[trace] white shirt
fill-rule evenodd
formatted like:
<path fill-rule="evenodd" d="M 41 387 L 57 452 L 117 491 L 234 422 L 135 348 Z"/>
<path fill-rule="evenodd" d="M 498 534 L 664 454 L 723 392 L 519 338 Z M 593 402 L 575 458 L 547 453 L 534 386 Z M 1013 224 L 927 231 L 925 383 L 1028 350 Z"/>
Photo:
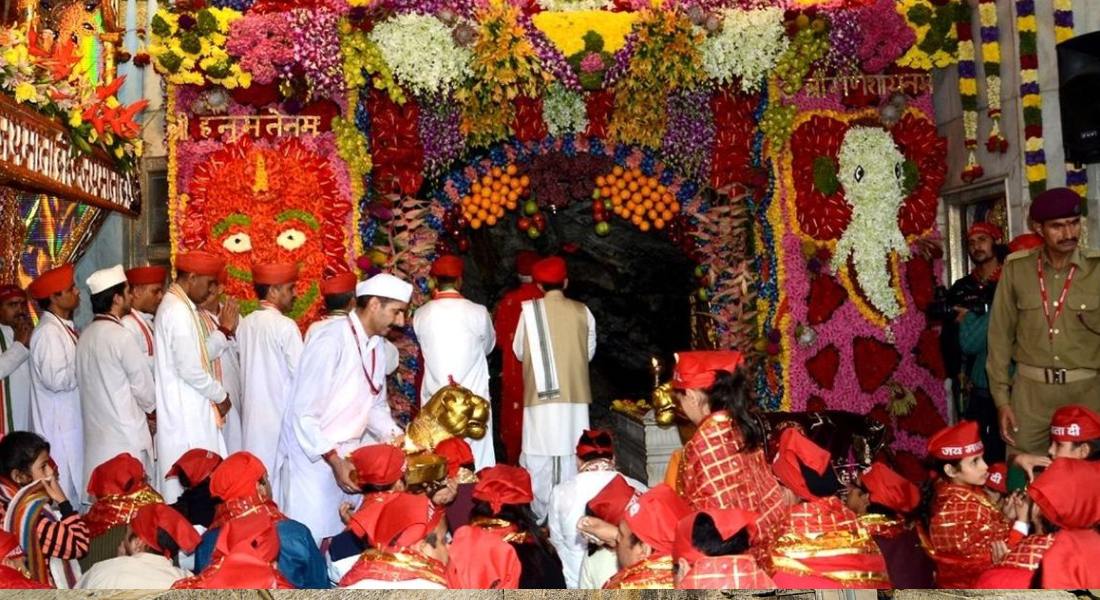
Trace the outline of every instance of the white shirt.
<path fill-rule="evenodd" d="M 158 460 L 156 480 L 162 482 L 162 494 L 167 504 L 175 502 L 182 490 L 175 478 L 166 481 L 165 474 L 186 451 L 195 448 L 202 448 L 224 456 L 226 451 L 224 440 L 219 428 L 215 404 L 222 402 L 226 396 L 225 390 L 210 372 L 211 367 L 203 362 L 202 348 L 207 346 L 208 340 L 203 339 L 199 323 L 200 317 L 194 304 L 177 285 L 173 284 L 161 303 L 155 319 L 155 376 L 158 431 L 155 441 Z M 224 335 L 220 332 L 211 332 L 211 342 L 219 338 L 224 343 Z"/>
<path fill-rule="evenodd" d="M 279 434 L 293 378 L 298 366 L 303 346 L 302 338 L 296 323 L 270 304 L 262 303 L 260 308 L 242 319 L 236 335 L 236 340 L 239 347 L 242 389 L 241 416 L 243 449 L 257 456 L 274 478 Z"/>
<path fill-rule="evenodd" d="M 154 354 L 155 350 L 154 331 L 154 319 L 153 315 L 133 309 L 121 318 L 121 323 L 134 337 L 140 350 L 147 357 L 148 367 L 152 373 L 154 367 Z"/>
<path fill-rule="evenodd" d="M 169 590 L 176 581 L 192 575 L 190 571 L 173 566 L 170 560 L 163 556 L 146 552 L 142 552 L 132 556 L 120 556 L 96 563 L 78 581 L 75 589 L 132 589 Z"/>
<path fill-rule="evenodd" d="M 339 504 L 347 497 L 339 488 L 323 455 L 332 449 L 345 456 L 361 445 L 368 434 L 374 439 L 388 441 L 401 434 L 402 430 L 394 421 L 387 401 L 386 382 L 386 355 L 382 336 L 367 336 L 358 317 L 353 314 L 315 327 L 304 347 L 298 371 L 302 375 L 295 377 L 280 440 L 279 454 L 283 499 L 279 503 L 289 517 L 308 525 L 316 540 L 336 534 L 345 528 L 338 515 Z"/>
<path fill-rule="evenodd" d="M 79 500 L 83 475 L 83 431 L 80 395 L 76 375 L 76 345 L 77 337 L 72 321 L 61 319 L 49 311 L 43 313 L 30 341 L 32 390 L 31 399 L 31 429 L 51 442 L 51 456 L 59 467 L 59 482 L 67 498 Z"/>
<path fill-rule="evenodd" d="M 0 354 L 0 386 L 6 378 L 10 395 L 7 400 L 8 405 L 7 409 L 10 410 L 12 426 L 11 431 L 28 430 L 30 425 L 30 407 L 31 387 L 30 350 L 20 342 L 15 341 L 13 328 L 0 324 L 0 335 L 3 339 L 3 345 L 7 349 Z M 5 414 L 1 418 L 7 418 Z"/>
<path fill-rule="evenodd" d="M 76 368 L 83 414 L 85 449 L 82 492 L 87 503 L 86 487 L 93 468 L 123 452 L 128 452 L 143 463 L 148 474 L 153 470 L 153 442 L 147 423 L 146 415 L 156 409 L 154 380 L 147 364 L 147 358 L 133 342 L 133 336 L 114 316 L 98 316 L 86 327 L 76 346 Z M 159 481 L 153 480 L 153 486 L 159 488 Z"/>
<path fill-rule="evenodd" d="M 604 546 L 592 554 L 583 557 L 580 578 L 578 584 L 579 589 L 600 589 L 619 571 L 617 555 L 615 551 Z"/>
<path fill-rule="evenodd" d="M 241 379 L 238 344 L 235 339 L 228 339 L 222 334 L 208 339 L 208 352 L 215 364 L 215 376 L 222 385 L 231 400 L 231 406 L 225 417 L 225 425 L 222 430 L 228 455 L 243 450 L 243 438 L 241 418 Z M 200 313 L 206 320 L 210 331 L 217 329 L 219 324 L 218 316 L 205 308 L 201 308 Z"/>
<path fill-rule="evenodd" d="M 547 522 L 550 532 L 550 540 L 562 561 L 566 584 L 569 589 L 578 589 L 582 561 L 587 553 L 588 542 L 577 529 L 577 523 L 584 516 L 587 503 L 594 497 L 619 473 L 613 470 L 594 470 L 578 473 L 575 477 L 554 487 L 550 497 L 550 505 Z M 646 491 L 647 487 L 639 481 L 626 477 L 626 481 L 640 492 Z"/>
<path fill-rule="evenodd" d="M 413 327 L 423 355 L 424 369 L 420 398 L 422 407 L 440 389 L 448 385 L 450 379 L 489 401 L 489 376 L 487 356 L 495 346 L 495 333 L 491 317 L 486 308 L 462 297 L 457 292 L 445 291 L 419 308 L 414 315 Z M 476 470 L 496 465 L 491 433 L 478 440 L 467 438 L 475 460 Z M 485 431 L 492 432 L 491 414 Z"/>

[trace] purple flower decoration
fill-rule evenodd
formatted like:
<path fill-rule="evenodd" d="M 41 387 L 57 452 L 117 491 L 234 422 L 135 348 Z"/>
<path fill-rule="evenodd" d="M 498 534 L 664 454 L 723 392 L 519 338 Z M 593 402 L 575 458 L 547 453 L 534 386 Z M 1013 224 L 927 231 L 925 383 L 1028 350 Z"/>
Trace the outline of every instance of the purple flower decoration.
<path fill-rule="evenodd" d="M 703 178 L 709 170 L 715 134 L 714 121 L 710 105 L 710 91 L 703 89 L 695 90 L 678 90 L 669 94 L 667 104 L 667 126 L 661 149 L 661 158 L 668 165 L 677 169 L 690 178 Z"/>
<path fill-rule="evenodd" d="M 339 37 L 339 15 L 331 11 L 293 10 L 291 14 L 291 36 L 293 40 L 295 65 L 309 81 L 313 97 L 338 98 L 342 96 L 344 89 L 343 70 Z M 290 70 L 283 68 L 284 74 L 290 76 Z"/>
<path fill-rule="evenodd" d="M 418 122 L 419 134 L 424 156 L 424 176 L 432 180 L 443 174 L 452 162 L 462 155 L 465 145 L 465 140 L 459 128 L 461 120 L 457 103 L 446 97 L 429 98 L 421 103 Z"/>

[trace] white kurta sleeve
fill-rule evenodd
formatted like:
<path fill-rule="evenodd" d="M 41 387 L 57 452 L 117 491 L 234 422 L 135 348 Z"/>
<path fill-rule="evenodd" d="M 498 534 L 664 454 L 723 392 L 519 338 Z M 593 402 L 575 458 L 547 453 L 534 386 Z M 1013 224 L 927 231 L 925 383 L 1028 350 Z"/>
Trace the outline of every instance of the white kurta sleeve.
<path fill-rule="evenodd" d="M 496 344 L 496 334 L 491 316 L 486 308 L 481 307 L 480 317 L 482 321 L 481 327 L 484 344 L 484 354 L 487 355 L 492 352 Z"/>
<path fill-rule="evenodd" d="M 329 400 L 327 387 L 335 380 L 335 369 L 336 361 L 332 358 L 337 355 L 339 348 L 336 340 L 325 336 L 319 336 L 312 339 L 309 353 L 303 353 L 299 365 L 299 373 L 309 373 L 309 377 L 296 377 L 289 410 L 294 436 L 301 448 L 311 461 L 319 461 L 323 454 L 336 448 L 336 441 L 328 439 L 323 430 L 321 422 Z"/>
<path fill-rule="evenodd" d="M 226 351 L 230 349 L 232 342 L 227 336 L 218 329 L 210 333 L 206 341 L 207 354 L 213 359 L 221 357 Z"/>
<path fill-rule="evenodd" d="M 586 307 L 586 313 L 588 329 L 588 340 L 587 344 L 588 360 L 591 361 L 595 352 L 597 343 L 596 326 L 594 317 L 590 310 Z"/>
<path fill-rule="evenodd" d="M 285 354 L 286 363 L 292 376 L 297 373 L 301 359 L 304 344 L 300 331 L 297 326 L 293 321 L 288 321 L 283 331 L 283 340 L 282 347 Z"/>
<path fill-rule="evenodd" d="M 185 320 L 179 315 L 171 314 L 166 325 L 166 332 L 169 333 L 171 351 L 169 360 L 179 378 L 205 398 L 213 402 L 221 402 L 227 396 L 224 388 L 203 366 L 196 338 L 198 334 L 190 319 Z M 216 333 L 224 339 L 222 333 Z"/>
<path fill-rule="evenodd" d="M 122 366 L 127 375 L 132 395 L 135 401 L 144 413 L 153 413 L 156 409 L 155 392 L 155 385 L 153 375 L 148 363 L 147 356 L 136 345 L 129 343 L 127 339 L 121 338 L 118 342 L 120 356 Z"/>
<path fill-rule="evenodd" d="M 20 342 L 16 341 L 5 351 L 0 356 L 0 379 L 8 377 L 27 361 L 30 355 L 30 351 Z"/>
<path fill-rule="evenodd" d="M 524 360 L 526 343 L 525 334 L 525 321 L 521 312 L 513 340 L 512 350 L 517 359 L 522 362 Z"/>
<path fill-rule="evenodd" d="M 383 393 L 372 395 L 367 424 L 367 430 L 373 437 L 383 443 L 393 439 L 404 432 L 396 423 L 386 399 L 385 387 Z"/>
<path fill-rule="evenodd" d="M 71 391 L 77 388 L 75 352 L 72 348 L 71 338 L 54 327 L 42 327 L 34 336 L 38 339 L 33 340 L 31 350 L 33 368 L 37 377 L 47 389 L 53 392 Z"/>

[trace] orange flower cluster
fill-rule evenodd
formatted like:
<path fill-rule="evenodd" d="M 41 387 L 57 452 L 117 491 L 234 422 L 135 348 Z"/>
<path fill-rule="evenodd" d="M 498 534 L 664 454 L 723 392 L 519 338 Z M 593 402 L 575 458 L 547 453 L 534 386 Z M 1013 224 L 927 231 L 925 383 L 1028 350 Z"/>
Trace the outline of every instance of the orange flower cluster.
<path fill-rule="evenodd" d="M 644 232 L 653 229 L 662 230 L 680 210 L 680 206 L 675 197 L 656 177 L 646 175 L 638 168 L 624 169 L 620 166 L 615 166 L 610 174 L 598 177 L 596 181 L 600 198 L 610 199 L 614 213 L 624 219 L 628 220 Z"/>
<path fill-rule="evenodd" d="M 514 211 L 519 204 L 520 199 L 525 195 L 530 182 L 527 175 L 519 175 L 516 165 L 509 165 L 505 168 L 494 167 L 478 180 L 472 183 L 469 195 L 462 198 L 461 202 L 463 214 L 473 229 L 479 229 L 482 225 L 493 226 L 504 216 L 505 210 Z"/>

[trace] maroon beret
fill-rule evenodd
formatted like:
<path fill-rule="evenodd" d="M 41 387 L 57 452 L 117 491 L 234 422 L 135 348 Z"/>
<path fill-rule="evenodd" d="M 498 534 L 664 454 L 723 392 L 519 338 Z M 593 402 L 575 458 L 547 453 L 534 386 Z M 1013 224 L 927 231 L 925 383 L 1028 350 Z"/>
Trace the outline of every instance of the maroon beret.
<path fill-rule="evenodd" d="M 1082 198 L 1070 188 L 1061 187 L 1049 189 L 1040 194 L 1033 200 L 1029 212 L 1029 217 L 1036 222 L 1041 223 L 1052 220 L 1079 217 L 1081 213 Z"/>

